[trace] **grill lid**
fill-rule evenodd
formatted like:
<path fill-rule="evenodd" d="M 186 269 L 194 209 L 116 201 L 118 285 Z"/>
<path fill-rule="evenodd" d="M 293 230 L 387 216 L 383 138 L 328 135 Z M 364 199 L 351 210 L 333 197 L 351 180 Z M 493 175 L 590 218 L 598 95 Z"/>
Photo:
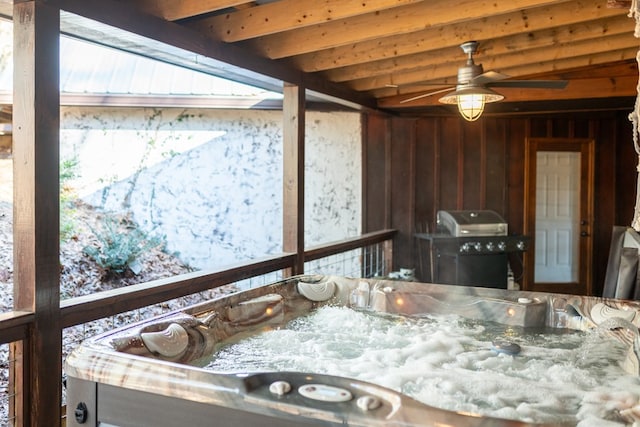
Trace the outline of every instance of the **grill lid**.
<path fill-rule="evenodd" d="M 441 232 L 446 232 L 456 237 L 465 236 L 506 236 L 508 229 L 507 224 L 503 218 L 495 212 L 490 210 L 461 210 L 457 211 L 437 211 L 437 225 Z"/>

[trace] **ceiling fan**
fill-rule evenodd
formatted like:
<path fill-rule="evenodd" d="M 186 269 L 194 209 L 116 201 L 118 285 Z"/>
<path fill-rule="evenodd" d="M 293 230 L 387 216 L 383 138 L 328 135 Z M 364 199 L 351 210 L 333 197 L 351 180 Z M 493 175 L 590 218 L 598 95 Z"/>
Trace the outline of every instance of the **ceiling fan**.
<path fill-rule="evenodd" d="M 438 100 L 446 104 L 457 104 L 460 112 L 465 119 L 469 121 L 477 120 L 483 112 L 485 103 L 501 101 L 505 97 L 489 88 L 494 87 L 510 87 L 529 88 L 562 89 L 569 83 L 565 80 L 508 80 L 511 76 L 494 71 L 484 72 L 482 65 L 474 63 L 473 56 L 477 51 L 479 43 L 475 41 L 469 41 L 459 45 L 464 53 L 468 55 L 466 64 L 458 69 L 457 86 L 426 93 L 399 102 L 405 103 L 444 92 L 450 92 Z"/>

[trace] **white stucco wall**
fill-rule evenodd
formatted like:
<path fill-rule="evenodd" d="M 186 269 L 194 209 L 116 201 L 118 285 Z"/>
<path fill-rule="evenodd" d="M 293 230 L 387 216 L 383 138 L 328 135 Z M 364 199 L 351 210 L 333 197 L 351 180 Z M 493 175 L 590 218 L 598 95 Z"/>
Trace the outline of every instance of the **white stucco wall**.
<path fill-rule="evenodd" d="M 79 159 L 79 178 L 73 183 L 80 196 L 91 204 L 109 211 L 130 211 L 137 222 L 147 231 L 165 236 L 168 251 L 179 254 L 182 260 L 197 269 L 215 268 L 282 251 L 282 115 L 280 111 L 149 109 L 107 109 L 63 107 L 61 123 L 61 157 Z M 305 242 L 310 246 L 361 234 L 361 126 L 359 113 L 332 113 L 308 112 L 306 120 Z"/>

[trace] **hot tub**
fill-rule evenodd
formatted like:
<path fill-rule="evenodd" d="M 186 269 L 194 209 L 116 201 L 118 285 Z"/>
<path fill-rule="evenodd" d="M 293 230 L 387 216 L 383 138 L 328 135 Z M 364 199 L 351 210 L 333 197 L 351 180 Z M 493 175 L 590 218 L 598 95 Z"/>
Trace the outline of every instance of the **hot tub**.
<path fill-rule="evenodd" d="M 568 295 L 331 276 L 298 276 L 269 285 L 230 295 L 88 339 L 66 359 L 68 426 L 175 426 L 179 425 L 306 426 L 314 425 L 471 427 L 476 426 L 629 426 L 640 417 L 639 333 L 640 305 L 635 302 Z M 315 322 L 318 330 L 295 331 L 295 324 Z M 247 342 L 257 346 L 240 356 L 233 351 Z M 337 342 L 317 343 L 316 336 L 343 337 Z M 224 352 L 236 366 L 220 369 Z M 382 344 L 384 351 L 362 346 Z M 279 364 L 258 358 L 262 353 Z M 310 360 L 301 361 L 302 353 L 309 353 Z M 467 401 L 465 393 L 479 395 Z M 392 341 L 398 348 L 387 348 Z"/>

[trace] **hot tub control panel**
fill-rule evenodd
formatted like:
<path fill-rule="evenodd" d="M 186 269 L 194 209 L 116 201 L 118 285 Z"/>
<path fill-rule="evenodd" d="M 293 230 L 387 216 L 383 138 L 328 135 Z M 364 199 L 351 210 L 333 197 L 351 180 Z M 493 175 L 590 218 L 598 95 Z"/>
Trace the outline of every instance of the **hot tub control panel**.
<path fill-rule="evenodd" d="M 398 405 L 407 396 L 402 396 L 394 391 L 367 383 L 362 383 L 352 379 L 345 382 L 345 378 L 328 375 L 312 374 L 305 374 L 297 372 L 272 372 L 247 375 L 244 379 L 247 389 L 247 393 L 263 405 L 269 407 L 282 409 L 286 407 L 287 412 L 295 411 L 297 407 L 305 413 L 309 413 L 315 410 L 324 411 L 334 411 L 350 419 L 361 417 L 365 420 L 386 419 L 393 411 L 393 407 Z"/>
<path fill-rule="evenodd" d="M 325 402 L 344 402 L 352 400 L 353 396 L 350 391 L 344 388 L 325 385 L 323 384 L 307 384 L 299 388 L 298 391 L 301 395 L 310 399 Z"/>

